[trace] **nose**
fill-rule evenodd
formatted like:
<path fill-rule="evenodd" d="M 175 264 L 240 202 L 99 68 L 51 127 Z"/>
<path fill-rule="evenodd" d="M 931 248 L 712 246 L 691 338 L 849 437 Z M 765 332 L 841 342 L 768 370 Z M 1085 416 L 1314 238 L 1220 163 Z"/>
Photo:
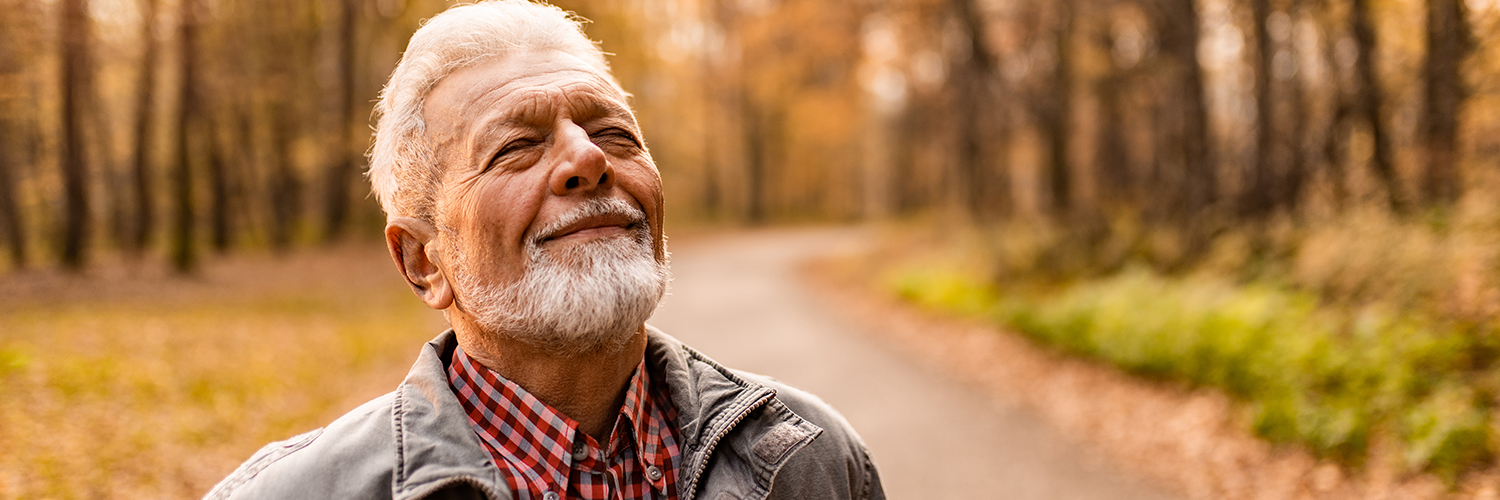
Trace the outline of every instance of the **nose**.
<path fill-rule="evenodd" d="M 564 121 L 554 136 L 554 149 L 558 155 L 558 162 L 549 179 L 549 187 L 555 195 L 562 196 L 608 190 L 615 182 L 613 173 L 606 156 L 602 149 L 592 141 L 585 130 L 574 123 Z"/>

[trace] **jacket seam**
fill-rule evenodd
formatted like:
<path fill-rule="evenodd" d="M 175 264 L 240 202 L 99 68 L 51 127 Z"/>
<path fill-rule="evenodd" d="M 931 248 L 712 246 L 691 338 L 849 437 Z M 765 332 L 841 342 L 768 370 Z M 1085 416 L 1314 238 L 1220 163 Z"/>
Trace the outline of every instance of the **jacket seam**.
<path fill-rule="evenodd" d="M 393 475 L 393 497 L 399 492 L 406 481 L 405 470 L 403 417 L 404 413 L 404 395 L 405 383 L 398 385 L 394 399 L 392 411 L 393 415 L 393 429 L 395 445 L 396 465 Z"/>
<path fill-rule="evenodd" d="M 701 353 L 684 344 L 681 346 L 687 353 L 691 359 L 704 363 L 729 380 L 742 388 L 759 387 L 770 388 L 760 384 L 751 382 L 744 379 L 727 368 L 708 358 Z"/>
<path fill-rule="evenodd" d="M 445 477 L 439 480 L 429 483 L 405 496 L 393 496 L 393 498 L 402 499 L 409 498 L 414 499 L 423 498 L 441 490 L 447 486 L 459 483 L 467 483 L 483 494 L 489 499 L 505 498 L 478 478 L 470 475 L 464 474 Z"/>
<path fill-rule="evenodd" d="M 874 465 L 867 449 L 863 446 L 859 446 L 858 450 L 862 459 L 863 473 L 861 479 L 860 498 L 869 499 L 873 499 L 873 491 Z"/>
<path fill-rule="evenodd" d="M 211 499 L 222 499 L 229 498 L 240 487 L 248 482 L 261 472 L 283 458 L 310 445 L 314 440 L 322 434 L 324 428 L 319 428 L 278 443 L 274 443 L 266 447 L 277 447 L 260 458 L 244 465 L 236 471 L 220 485 L 213 490 L 206 498 Z"/>

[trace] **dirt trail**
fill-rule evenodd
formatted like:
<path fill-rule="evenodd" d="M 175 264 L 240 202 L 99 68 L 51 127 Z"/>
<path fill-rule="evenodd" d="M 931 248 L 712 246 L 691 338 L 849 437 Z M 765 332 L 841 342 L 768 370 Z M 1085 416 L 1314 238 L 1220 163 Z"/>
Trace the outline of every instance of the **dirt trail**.
<path fill-rule="evenodd" d="M 771 375 L 819 395 L 842 411 L 868 444 L 877 461 L 888 496 L 897 499 L 1174 499 L 1180 497 L 1119 471 L 1086 445 L 1070 441 L 1035 417 L 993 402 L 981 389 L 958 381 L 838 317 L 804 283 L 796 270 L 809 258 L 857 249 L 868 240 L 860 230 L 780 230 L 691 237 L 673 241 L 673 292 L 650 322 L 728 366 Z"/>

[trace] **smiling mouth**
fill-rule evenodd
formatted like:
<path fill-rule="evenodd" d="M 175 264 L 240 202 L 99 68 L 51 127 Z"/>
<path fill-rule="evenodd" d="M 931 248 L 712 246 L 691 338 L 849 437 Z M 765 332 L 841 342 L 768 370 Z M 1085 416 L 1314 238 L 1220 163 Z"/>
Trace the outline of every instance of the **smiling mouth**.
<path fill-rule="evenodd" d="M 585 217 L 566 225 L 537 239 L 540 244 L 562 239 L 603 237 L 621 234 L 628 234 L 637 229 L 637 223 L 632 217 L 618 212 Z"/>

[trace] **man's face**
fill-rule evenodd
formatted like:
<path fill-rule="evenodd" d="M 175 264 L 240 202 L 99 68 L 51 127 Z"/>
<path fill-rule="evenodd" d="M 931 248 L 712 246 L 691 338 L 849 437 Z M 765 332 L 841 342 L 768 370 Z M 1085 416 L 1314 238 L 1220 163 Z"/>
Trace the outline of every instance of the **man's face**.
<path fill-rule="evenodd" d="M 661 241 L 662 200 L 660 178 L 625 99 L 607 80 L 582 61 L 567 54 L 548 51 L 510 54 L 453 73 L 430 92 L 424 111 L 428 137 L 446 171 L 440 200 L 441 224 L 448 224 L 466 237 L 464 250 L 474 259 L 494 264 L 496 269 L 474 269 L 508 282 L 523 274 L 525 237 L 590 198 L 618 198 L 642 210 L 648 218 L 657 260 L 665 259 Z M 617 221 L 602 221 L 606 226 L 574 233 L 543 242 L 543 247 L 577 246 L 599 237 L 624 233 L 627 228 L 608 225 Z M 468 239 L 482 234 L 484 242 Z"/>
<path fill-rule="evenodd" d="M 564 315 L 610 308 L 629 318 L 613 322 L 601 320 L 592 326 L 618 329 L 624 324 L 644 322 L 638 307 L 621 307 L 612 303 L 649 301 L 652 310 L 664 287 L 665 273 L 660 179 L 623 95 L 583 61 L 560 52 L 523 52 L 504 56 L 453 73 L 430 92 L 424 111 L 427 137 L 444 169 L 437 221 L 448 273 L 452 275 L 458 300 L 483 326 L 487 315 L 501 317 L 486 325 L 496 329 L 586 329 L 590 325 L 505 322 L 520 315 Z"/>

